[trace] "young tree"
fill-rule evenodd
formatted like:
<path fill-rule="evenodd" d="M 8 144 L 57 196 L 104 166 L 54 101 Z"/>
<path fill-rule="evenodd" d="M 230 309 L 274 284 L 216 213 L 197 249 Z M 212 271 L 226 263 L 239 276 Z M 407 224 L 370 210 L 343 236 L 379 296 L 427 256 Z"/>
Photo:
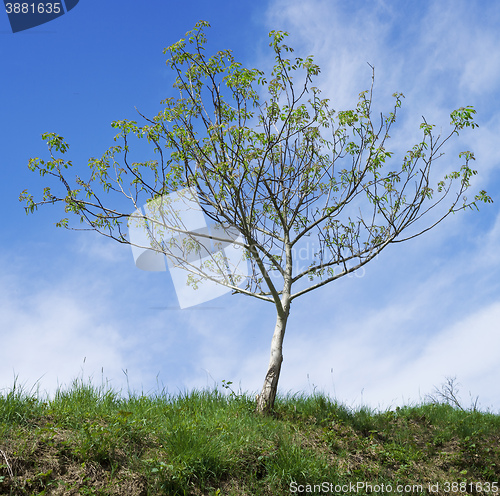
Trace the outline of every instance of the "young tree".
<path fill-rule="evenodd" d="M 123 227 L 130 215 L 117 210 L 111 201 L 113 193 L 126 196 L 136 209 L 148 199 L 153 206 L 146 215 L 137 209 L 136 220 L 146 225 L 153 248 L 190 272 L 192 285 L 206 277 L 237 292 L 274 304 L 277 314 L 268 368 L 256 410 L 266 412 L 273 408 L 283 356 L 282 345 L 293 299 L 360 269 L 389 245 L 413 238 L 434 227 L 450 214 L 492 199 L 482 190 L 469 201 L 464 195 L 475 172 L 470 165 L 475 156 L 469 150 L 459 154 L 463 165 L 434 183 L 430 173 L 433 162 L 442 155 L 442 145 L 465 127 L 476 127 L 473 107 L 463 107 L 451 113 L 451 131 L 445 138 L 433 135 L 433 124 L 421 123 L 422 139 L 395 162 L 386 144 L 404 95 L 394 94 L 394 109 L 377 124 L 371 115 L 373 78 L 370 90 L 361 93 L 355 109 L 335 112 L 311 83 L 320 70 L 311 57 L 292 57 L 293 50 L 283 43 L 287 33 L 274 31 L 269 34 L 276 62 L 269 77 L 261 70 L 244 68 L 227 49 L 209 57 L 205 53 L 207 22 L 199 22 L 184 38 L 163 51 L 169 54 L 167 64 L 175 73 L 179 97 L 163 100 L 164 109 L 151 119 L 140 114 L 145 124 L 123 119 L 111 124 L 120 131 L 114 140 L 122 143 L 108 149 L 100 159 L 89 159 L 90 179 L 68 179 L 66 170 L 73 164 L 55 155 L 67 153 L 68 145 L 61 136 L 45 133 L 51 160 L 30 159 L 29 169 L 56 177 L 64 187 L 64 194 L 56 195 L 46 186 L 42 199 L 36 202 L 26 190 L 20 195 L 30 213 L 40 205 L 61 202 L 91 229 L 123 243 L 132 243 Z M 168 195 L 181 190 L 198 197 L 203 213 L 223 228 L 217 233 L 198 232 L 167 219 L 161 207 L 168 207 Z M 206 239 L 221 243 L 229 239 L 243 248 L 251 268 L 249 278 L 235 277 L 223 257 L 196 264 L 186 254 L 207 255 Z M 130 137 L 134 135 L 148 140 L 157 154 L 157 160 L 130 164 Z M 296 263 L 296 249 L 306 245 L 315 249 L 301 267 Z M 162 240 L 162 227 L 182 234 L 175 246 Z M 432 210 L 447 197 L 447 208 Z M 72 229 L 65 217 L 56 225 Z"/>

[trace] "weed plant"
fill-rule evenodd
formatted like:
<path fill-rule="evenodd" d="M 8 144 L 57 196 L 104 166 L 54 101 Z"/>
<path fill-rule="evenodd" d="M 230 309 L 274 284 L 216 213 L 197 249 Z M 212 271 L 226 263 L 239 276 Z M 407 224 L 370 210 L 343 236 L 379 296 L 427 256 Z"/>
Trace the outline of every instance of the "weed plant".
<path fill-rule="evenodd" d="M 433 402 L 378 412 L 365 408 L 350 409 L 321 394 L 280 396 L 271 416 L 255 414 L 255 401 L 249 395 L 233 393 L 228 382 L 223 382 L 223 387 L 173 395 L 163 392 L 153 395 L 130 394 L 126 397 L 104 385 L 98 386 L 77 379 L 68 389 L 59 389 L 53 398 L 43 398 L 16 385 L 0 398 L 0 495 L 233 495 L 284 495 L 296 493 L 345 494 L 355 485 L 357 494 L 388 494 L 388 485 L 396 495 L 398 485 L 407 488 L 406 494 L 455 494 L 499 494 L 500 464 L 500 415 Z"/>

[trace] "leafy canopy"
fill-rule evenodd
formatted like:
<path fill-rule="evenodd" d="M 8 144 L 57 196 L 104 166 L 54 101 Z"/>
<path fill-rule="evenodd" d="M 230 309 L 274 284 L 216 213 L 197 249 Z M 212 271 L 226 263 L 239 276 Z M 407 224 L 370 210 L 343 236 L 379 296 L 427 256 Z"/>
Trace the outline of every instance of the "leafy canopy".
<path fill-rule="evenodd" d="M 243 246 L 253 269 L 245 287 L 238 287 L 230 277 L 218 280 L 236 291 L 279 304 L 284 290 L 292 299 L 360 268 L 391 243 L 400 242 L 420 234 L 435 226 L 451 213 L 493 201 L 483 190 L 468 200 L 464 195 L 477 171 L 470 167 L 475 155 L 468 150 L 459 154 L 463 165 L 431 186 L 431 163 L 442 155 L 442 146 L 466 127 L 475 128 L 473 107 L 463 107 L 451 113 L 451 133 L 445 138 L 433 136 L 433 126 L 424 120 L 421 125 L 422 140 L 410 148 L 400 162 L 395 164 L 387 143 L 403 99 L 402 93 L 394 93 L 394 108 L 376 124 L 372 114 L 373 76 L 370 90 L 363 91 L 355 108 L 336 112 L 312 83 L 321 70 L 310 57 L 293 57 L 293 50 L 284 43 L 287 33 L 274 30 L 270 34 L 270 46 L 274 53 L 274 67 L 268 76 L 261 70 L 244 68 L 227 49 L 207 57 L 205 29 L 210 24 L 201 21 L 182 39 L 163 51 L 168 55 L 167 65 L 176 75 L 174 87 L 179 94 L 161 102 L 164 107 L 153 119 L 139 113 L 145 122 L 141 125 L 132 120 L 117 120 L 111 125 L 119 131 L 114 139 L 117 144 L 109 148 L 100 159 L 89 159 L 90 178 L 69 180 L 66 171 L 73 164 L 62 157 L 70 148 L 61 136 L 49 132 L 42 136 L 48 145 L 50 160 L 30 159 L 30 170 L 56 177 L 64 187 L 64 195 L 56 195 L 46 186 L 41 201 L 36 202 L 26 190 L 20 195 L 30 213 L 41 204 L 63 202 L 66 211 L 76 214 L 88 227 L 121 242 L 129 242 L 124 228 L 129 214 L 112 207 L 111 194 L 125 195 L 137 209 L 147 201 L 187 187 L 196 189 L 205 214 L 220 225 L 235 227 L 244 237 Z M 156 159 L 144 162 L 130 162 L 130 141 L 133 136 L 152 144 Z M 445 211 L 428 226 L 405 237 L 401 234 L 447 197 L 449 201 Z M 296 250 L 314 238 L 314 249 L 302 265 L 293 264 Z M 68 217 L 56 224 L 71 229 Z M 203 266 L 194 276 L 204 277 Z M 168 256 L 168 246 L 159 246 Z M 296 283 L 298 291 L 289 292 Z"/>

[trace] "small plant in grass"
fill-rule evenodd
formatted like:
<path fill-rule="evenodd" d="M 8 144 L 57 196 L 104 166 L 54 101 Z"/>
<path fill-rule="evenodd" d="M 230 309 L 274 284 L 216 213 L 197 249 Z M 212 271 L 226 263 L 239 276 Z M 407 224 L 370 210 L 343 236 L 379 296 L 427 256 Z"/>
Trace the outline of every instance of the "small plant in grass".
<path fill-rule="evenodd" d="M 427 395 L 427 400 L 432 403 L 443 403 L 451 405 L 463 411 L 467 410 L 462 406 L 462 402 L 459 395 L 459 390 L 460 384 L 457 382 L 456 377 L 447 377 L 445 382 L 439 388 L 435 386 L 433 394 Z M 471 407 L 468 409 L 473 412 L 478 412 L 478 395 L 474 399 L 471 394 Z"/>

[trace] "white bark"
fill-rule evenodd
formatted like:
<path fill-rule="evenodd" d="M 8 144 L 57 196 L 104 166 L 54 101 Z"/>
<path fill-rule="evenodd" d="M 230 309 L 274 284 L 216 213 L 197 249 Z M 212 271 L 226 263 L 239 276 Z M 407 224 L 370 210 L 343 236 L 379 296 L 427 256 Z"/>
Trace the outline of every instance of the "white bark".
<path fill-rule="evenodd" d="M 271 347 L 270 359 L 267 372 L 262 390 L 257 399 L 257 411 L 261 413 L 268 413 L 274 406 L 281 366 L 283 359 L 282 349 L 289 309 L 290 302 L 288 296 L 287 301 L 282 301 L 284 312 L 278 312 L 275 329 L 272 340 Z"/>
<path fill-rule="evenodd" d="M 257 398 L 257 405 L 256 410 L 261 413 L 267 413 L 273 409 L 275 400 L 283 355 L 282 350 L 285 331 L 290 309 L 291 297 L 292 275 L 292 257 L 291 246 L 288 239 L 288 235 L 286 233 L 285 238 L 286 265 L 284 273 L 284 285 L 281 300 L 276 299 L 277 317 L 276 324 L 272 340 L 270 358 L 268 369 L 261 393 Z"/>

